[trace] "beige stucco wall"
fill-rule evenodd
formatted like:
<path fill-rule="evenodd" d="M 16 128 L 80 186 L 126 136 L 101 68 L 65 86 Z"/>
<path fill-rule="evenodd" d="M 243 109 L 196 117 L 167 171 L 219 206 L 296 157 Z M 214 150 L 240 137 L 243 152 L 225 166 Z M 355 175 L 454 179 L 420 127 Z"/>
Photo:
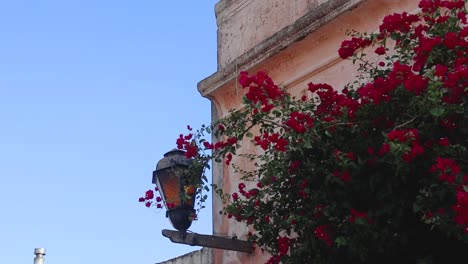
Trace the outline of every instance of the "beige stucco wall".
<path fill-rule="evenodd" d="M 212 249 L 208 248 L 202 248 L 202 249 L 188 253 L 179 257 L 155 264 L 212 264 L 213 262 Z"/>
<path fill-rule="evenodd" d="M 243 92 L 236 80 L 239 71 L 247 70 L 252 74 L 259 70 L 264 70 L 279 84 L 286 86 L 289 91 L 299 95 L 306 90 L 308 82 L 326 82 L 339 89 L 353 80 L 356 74 L 354 66 L 348 61 L 342 61 L 338 56 L 337 51 L 341 43 L 346 38 L 345 31 L 353 29 L 363 32 L 376 31 L 380 22 L 385 15 L 401 11 L 416 12 L 418 0 L 249 0 L 225 0 L 219 2 L 216 7 L 218 26 L 218 71 L 206 79 L 200 82 L 198 87 L 201 94 L 212 101 L 213 109 L 213 120 L 227 115 L 229 110 L 237 108 L 241 105 Z M 213 202 L 213 227 L 215 235 L 230 236 L 234 234 L 241 239 L 246 239 L 247 227 L 218 214 L 223 205 L 215 196 Z M 259 251 L 250 254 L 213 249 L 214 263 L 232 264 L 237 263 L 264 263 L 268 257 Z M 223 164 L 215 164 L 213 168 L 213 182 L 229 193 L 237 191 L 238 177 L 231 169 Z M 254 147 L 245 142 L 244 149 L 250 151 L 255 151 Z"/>

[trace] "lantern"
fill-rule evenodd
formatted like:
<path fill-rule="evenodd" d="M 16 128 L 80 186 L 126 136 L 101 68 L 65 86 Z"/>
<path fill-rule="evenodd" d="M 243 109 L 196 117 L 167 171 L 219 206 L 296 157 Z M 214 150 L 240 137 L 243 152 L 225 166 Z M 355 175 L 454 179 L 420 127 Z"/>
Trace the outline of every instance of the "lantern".
<path fill-rule="evenodd" d="M 185 151 L 174 149 L 164 154 L 163 158 L 157 163 L 156 169 L 153 173 L 153 177 L 152 182 L 157 185 L 167 210 L 166 215 L 175 229 L 185 232 L 191 225 L 192 221 L 195 216 L 194 206 L 196 190 L 201 180 L 201 171 L 195 171 L 191 160 L 185 157 Z"/>

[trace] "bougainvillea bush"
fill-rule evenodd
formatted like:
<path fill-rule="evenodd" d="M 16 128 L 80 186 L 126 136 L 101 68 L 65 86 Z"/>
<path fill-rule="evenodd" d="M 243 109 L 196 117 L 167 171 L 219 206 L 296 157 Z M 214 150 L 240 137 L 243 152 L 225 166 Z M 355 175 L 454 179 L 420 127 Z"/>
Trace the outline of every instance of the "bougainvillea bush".
<path fill-rule="evenodd" d="M 344 40 L 338 52 L 341 58 L 352 60 L 359 68 L 359 75 L 353 83 L 336 89 L 325 83 L 309 83 L 307 95 L 297 99 L 275 84 L 267 74 L 262 72 L 252 75 L 242 71 L 238 82 L 245 88 L 244 105 L 213 125 L 179 137 L 177 146 L 186 151 L 186 156 L 205 164 L 212 159 L 234 168 L 235 176 L 241 179 L 236 192 L 228 194 L 213 186 L 225 203 L 222 213 L 231 220 L 242 222 L 251 227 L 250 239 L 258 248 L 271 254 L 270 263 L 453 263 L 459 259 L 465 259 L 468 251 L 468 108 L 468 27 L 465 1 L 422 0 L 419 4 L 420 12 L 415 14 L 401 13 L 386 16 L 377 32 L 363 34 L 351 31 L 349 40 Z M 248 153 L 240 144 L 250 141 L 259 151 Z M 212 144 L 204 138 L 212 130 L 216 141 Z M 244 167 L 250 162 L 256 166 Z"/>

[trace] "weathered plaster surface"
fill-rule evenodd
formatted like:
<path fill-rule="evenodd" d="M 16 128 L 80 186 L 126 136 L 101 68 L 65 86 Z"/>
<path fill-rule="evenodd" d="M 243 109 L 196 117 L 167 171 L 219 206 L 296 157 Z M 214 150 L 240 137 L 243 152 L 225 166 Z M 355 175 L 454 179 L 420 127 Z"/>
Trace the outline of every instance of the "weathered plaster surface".
<path fill-rule="evenodd" d="M 326 82 L 339 89 L 353 80 L 356 75 L 356 68 L 348 61 L 342 61 L 336 53 L 342 41 L 346 37 L 345 32 L 352 29 L 364 32 L 376 31 L 383 17 L 392 13 L 405 11 L 416 12 L 418 0 L 336 0 L 322 1 L 292 0 L 288 1 L 272 0 L 224 0 L 217 4 L 219 33 L 228 35 L 219 37 L 220 41 L 219 46 L 220 59 L 218 72 L 200 82 L 198 87 L 201 94 L 211 99 L 213 104 L 213 121 L 226 116 L 229 110 L 239 108 L 242 102 L 243 89 L 235 81 L 239 71 L 246 70 L 252 74 L 259 70 L 264 70 L 279 84 L 283 84 L 292 94 L 303 95 L 309 82 Z M 213 197 L 213 229 L 215 235 L 234 236 L 244 240 L 249 230 L 243 225 L 218 214 L 222 207 L 221 200 Z M 263 263 L 269 257 L 258 251 L 250 254 L 213 249 L 213 262 L 227 264 L 234 263 Z M 237 191 L 239 176 L 223 164 L 215 164 L 213 168 L 213 182 L 229 193 Z M 255 152 L 259 150 L 246 141 L 242 143 L 244 152 Z M 276 20 L 280 20 L 264 25 L 264 20 Z M 243 38 L 239 34 L 239 29 L 243 25 Z M 260 16 L 263 7 L 265 14 Z M 297 5 L 304 9 L 298 10 Z M 243 162 L 234 159 L 233 162 Z"/>
<path fill-rule="evenodd" d="M 273 0 L 265 1 L 243 0 L 239 1 L 225 0 L 219 3 L 216 8 L 218 29 L 218 56 L 220 68 L 236 59 L 239 56 L 262 42 L 266 39 L 287 26 L 291 24 L 297 19 L 328 0 L 310 0 L 306 1 L 300 0 Z M 255 31 L 251 30 L 255 27 Z"/>
<path fill-rule="evenodd" d="M 178 257 L 173 259 L 158 263 L 156 264 L 209 264 L 213 264 L 212 249 L 208 248 L 203 248 L 200 250 L 194 251 Z"/>

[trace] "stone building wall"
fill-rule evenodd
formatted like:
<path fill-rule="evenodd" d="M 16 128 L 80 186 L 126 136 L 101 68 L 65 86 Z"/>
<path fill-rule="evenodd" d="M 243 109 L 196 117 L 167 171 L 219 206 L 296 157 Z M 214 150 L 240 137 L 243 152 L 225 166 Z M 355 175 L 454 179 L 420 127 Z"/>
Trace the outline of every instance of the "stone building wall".
<path fill-rule="evenodd" d="M 236 81 L 240 71 L 247 71 L 252 74 L 261 69 L 272 77 L 275 82 L 284 86 L 293 94 L 300 95 L 306 92 L 308 82 L 326 82 L 337 88 L 342 87 L 353 80 L 356 74 L 356 68 L 348 61 L 343 61 L 338 57 L 337 51 L 341 43 L 346 38 L 345 31 L 350 30 L 369 32 L 378 30 L 378 26 L 385 15 L 403 11 L 416 12 L 418 0 L 221 0 L 216 6 L 216 12 L 218 28 L 218 71 L 200 82 L 198 88 L 201 94 L 212 101 L 212 117 L 213 121 L 225 116 L 230 109 L 241 107 L 243 91 Z M 240 239 L 245 239 L 249 230 L 243 225 L 218 214 L 223 204 L 214 195 L 213 200 L 213 225 L 214 235 L 229 236 L 235 235 Z M 213 264 L 230 264 L 239 263 L 250 264 L 264 263 L 268 256 L 258 250 L 251 254 L 213 249 Z M 223 163 L 213 165 L 213 183 L 221 187 L 228 193 L 236 192 L 239 176 Z M 243 142 L 243 151 L 250 152 L 259 150 L 247 142 Z"/>
<path fill-rule="evenodd" d="M 156 264 L 213 264 L 212 249 L 208 248 L 203 248 L 200 250 L 194 251 L 178 257 L 173 259 L 168 260 L 163 262 L 157 263 Z"/>

